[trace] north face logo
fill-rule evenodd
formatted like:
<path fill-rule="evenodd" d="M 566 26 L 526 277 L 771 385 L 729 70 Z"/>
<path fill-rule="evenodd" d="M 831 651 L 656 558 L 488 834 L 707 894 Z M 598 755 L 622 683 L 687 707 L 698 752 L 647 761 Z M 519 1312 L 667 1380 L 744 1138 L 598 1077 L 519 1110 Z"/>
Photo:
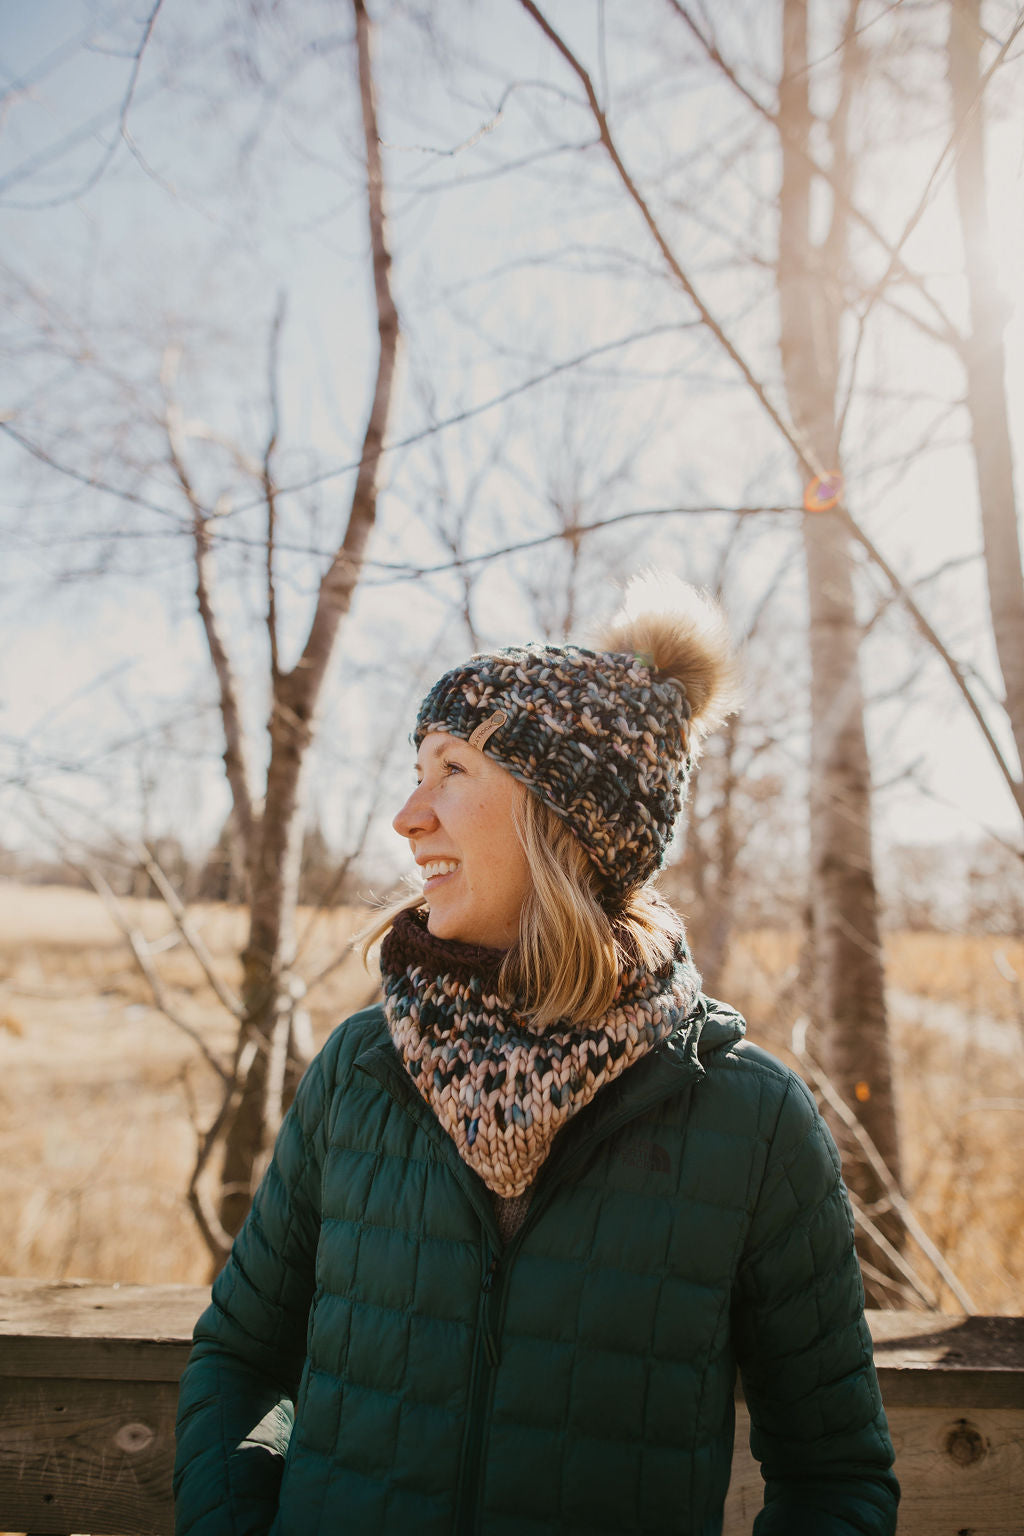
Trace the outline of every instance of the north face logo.
<path fill-rule="evenodd" d="M 671 1165 L 668 1151 L 661 1145 L 651 1140 L 636 1140 L 629 1143 L 616 1154 L 616 1160 L 630 1167 L 653 1173 L 669 1173 Z"/>

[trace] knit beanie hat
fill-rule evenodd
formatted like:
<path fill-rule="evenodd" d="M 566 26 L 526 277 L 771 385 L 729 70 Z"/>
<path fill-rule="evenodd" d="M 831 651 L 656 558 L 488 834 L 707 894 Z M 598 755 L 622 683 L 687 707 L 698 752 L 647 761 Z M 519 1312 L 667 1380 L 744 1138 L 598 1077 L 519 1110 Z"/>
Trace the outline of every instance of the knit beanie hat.
<path fill-rule="evenodd" d="M 728 636 L 720 610 L 707 595 L 681 583 L 648 576 L 629 585 L 623 610 L 598 640 L 596 649 L 536 643 L 476 656 L 442 676 L 423 700 L 413 736 L 417 747 L 431 730 L 444 730 L 483 750 L 532 791 L 565 821 L 601 875 L 605 896 L 618 901 L 660 867 L 682 804 L 699 739 L 732 708 L 733 665 Z"/>

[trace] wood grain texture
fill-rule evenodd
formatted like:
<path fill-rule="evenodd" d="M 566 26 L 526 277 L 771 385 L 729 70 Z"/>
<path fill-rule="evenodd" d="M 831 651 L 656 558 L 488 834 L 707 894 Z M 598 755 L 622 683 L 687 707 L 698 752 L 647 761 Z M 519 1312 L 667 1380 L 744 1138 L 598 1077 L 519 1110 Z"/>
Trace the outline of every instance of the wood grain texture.
<path fill-rule="evenodd" d="M 50 1536 L 90 1530 L 114 1536 L 173 1536 L 170 1484 L 178 1377 L 188 1355 L 192 1326 L 209 1298 L 205 1287 L 117 1287 L 80 1282 L 41 1285 L 31 1281 L 0 1279 L 0 1527 Z M 899 1536 L 1022 1536 L 1024 1527 L 1024 1319 L 874 1312 L 868 1315 L 903 1488 Z M 723 1536 L 748 1536 L 762 1499 L 762 1478 L 748 1451 L 749 1419 L 738 1392 L 736 1448 Z"/>
<path fill-rule="evenodd" d="M 897 1406 L 888 1413 L 896 1455 L 896 1471 L 902 1486 L 898 1536 L 1021 1536 L 1024 1531 L 1024 1411 L 984 1408 L 965 1417 L 945 1407 Z M 732 1478 L 722 1536 L 748 1536 L 763 1499 L 763 1484 L 759 1468 L 748 1451 L 749 1418 L 744 1407 L 738 1407 Z"/>
<path fill-rule="evenodd" d="M 187 1286 L 115 1286 L 72 1281 L 43 1285 L 27 1280 L 0 1279 L 0 1377 L 9 1376 L 177 1382 L 187 1357 L 195 1320 L 208 1302 L 207 1288 Z"/>
<path fill-rule="evenodd" d="M 39 1536 L 65 1536 L 70 1532 L 92 1531 L 131 1536 L 169 1536 L 173 1529 L 171 1479 L 176 1388 L 171 1382 L 65 1381 L 0 1377 L 0 1521 L 5 1529 L 30 1531 Z"/>

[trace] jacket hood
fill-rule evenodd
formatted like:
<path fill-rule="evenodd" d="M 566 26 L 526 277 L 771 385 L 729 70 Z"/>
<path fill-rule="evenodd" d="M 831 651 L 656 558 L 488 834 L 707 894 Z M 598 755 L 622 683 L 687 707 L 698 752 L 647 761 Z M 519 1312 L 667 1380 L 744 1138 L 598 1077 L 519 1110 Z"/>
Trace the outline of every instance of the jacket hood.
<path fill-rule="evenodd" d="M 705 1059 L 713 1052 L 727 1049 L 745 1036 L 747 1027 L 744 1018 L 730 1006 L 700 992 L 692 1009 L 666 1039 L 661 1050 L 679 1066 L 690 1065 L 698 1075 L 703 1075 Z"/>

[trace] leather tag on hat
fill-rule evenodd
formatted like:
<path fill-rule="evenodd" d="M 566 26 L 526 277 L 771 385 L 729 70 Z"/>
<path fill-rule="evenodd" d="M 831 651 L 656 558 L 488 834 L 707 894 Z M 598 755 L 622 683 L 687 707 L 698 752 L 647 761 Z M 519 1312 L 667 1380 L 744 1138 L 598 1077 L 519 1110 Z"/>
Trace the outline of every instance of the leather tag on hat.
<path fill-rule="evenodd" d="M 487 741 L 501 726 L 505 724 L 508 717 L 504 710 L 499 709 L 477 726 L 468 738 L 468 744 L 472 747 L 482 750 Z"/>

